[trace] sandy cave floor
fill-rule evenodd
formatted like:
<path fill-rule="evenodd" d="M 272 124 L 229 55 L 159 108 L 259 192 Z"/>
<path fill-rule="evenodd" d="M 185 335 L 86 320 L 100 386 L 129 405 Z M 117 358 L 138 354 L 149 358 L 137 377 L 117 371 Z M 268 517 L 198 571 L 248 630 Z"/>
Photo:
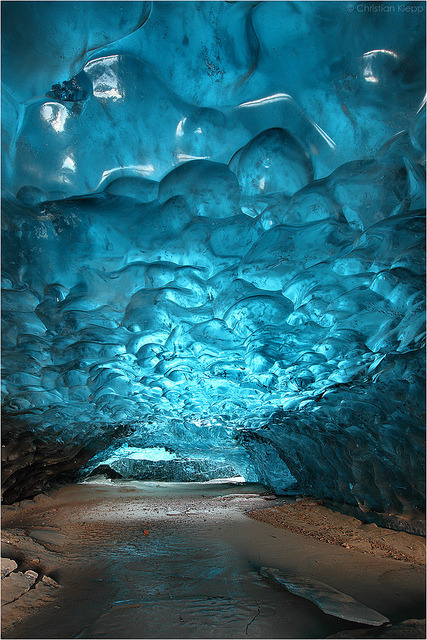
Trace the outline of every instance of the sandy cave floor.
<path fill-rule="evenodd" d="M 323 614 L 315 605 L 265 581 L 258 573 L 261 566 L 275 567 L 283 571 L 320 580 L 387 616 L 394 625 L 411 618 L 425 618 L 425 539 L 380 528 L 334 512 L 310 500 L 271 499 L 260 485 L 151 483 L 106 481 L 66 486 L 36 498 L 3 509 L 3 556 L 15 559 L 21 572 L 30 569 L 54 579 L 60 586 L 42 597 L 42 590 L 32 589 L 3 608 L 3 638 L 321 638 L 340 633 L 342 637 L 359 637 L 361 633 L 374 637 L 423 637 L 418 629 L 399 636 L 382 636 L 380 629 L 365 631 L 362 626 Z"/>

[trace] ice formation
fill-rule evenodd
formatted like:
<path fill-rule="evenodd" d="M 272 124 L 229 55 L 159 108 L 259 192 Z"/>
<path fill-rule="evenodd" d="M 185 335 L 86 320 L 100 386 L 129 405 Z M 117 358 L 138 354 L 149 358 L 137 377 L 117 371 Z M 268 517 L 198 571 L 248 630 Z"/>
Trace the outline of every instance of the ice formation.
<path fill-rule="evenodd" d="M 424 348 L 424 172 L 425 160 L 424 3 L 246 2 L 3 2 L 3 411 L 5 426 L 6 496 L 8 500 L 39 490 L 45 481 L 89 463 L 89 471 L 122 448 L 164 448 L 184 461 L 199 459 L 212 470 L 224 468 L 283 492 L 296 481 L 301 490 L 367 511 L 405 514 L 423 506 Z"/>
<path fill-rule="evenodd" d="M 377 626 L 381 626 L 390 622 L 389 619 L 378 612 L 355 600 L 350 596 L 333 588 L 322 582 L 308 578 L 284 573 L 275 568 L 263 567 L 260 570 L 261 576 L 275 584 L 285 588 L 294 594 L 312 601 L 323 611 L 327 614 L 366 625 Z"/>

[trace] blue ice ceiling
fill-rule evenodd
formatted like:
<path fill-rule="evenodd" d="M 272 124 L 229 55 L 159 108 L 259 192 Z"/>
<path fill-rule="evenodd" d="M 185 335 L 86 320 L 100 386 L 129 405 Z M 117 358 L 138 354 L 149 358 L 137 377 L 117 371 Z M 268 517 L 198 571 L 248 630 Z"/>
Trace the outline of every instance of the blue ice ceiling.
<path fill-rule="evenodd" d="M 424 44 L 425 2 L 16 2 L 2 4 L 3 338 L 3 408 L 8 438 L 23 432 L 81 450 L 89 442 L 98 463 L 122 448 L 165 448 L 172 455 L 232 467 L 235 472 L 282 491 L 296 480 L 303 490 L 363 509 L 403 514 L 422 505 L 423 464 L 425 111 Z M 32 475 L 19 465 L 11 474 L 10 486 Z M 52 477 L 61 470 L 61 456 L 57 459 Z"/>

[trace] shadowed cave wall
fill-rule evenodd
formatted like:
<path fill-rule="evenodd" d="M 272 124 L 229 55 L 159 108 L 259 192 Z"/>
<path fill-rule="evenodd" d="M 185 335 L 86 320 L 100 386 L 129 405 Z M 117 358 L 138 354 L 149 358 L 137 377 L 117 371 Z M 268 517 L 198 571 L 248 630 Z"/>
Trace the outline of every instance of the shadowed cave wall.
<path fill-rule="evenodd" d="M 425 178 L 424 33 L 425 3 L 245 2 L 8 2 L 2 4 L 2 128 L 3 498 L 7 503 L 37 494 L 52 483 L 80 479 L 100 468 L 122 477 L 189 480 L 239 475 L 277 491 L 309 493 L 341 509 L 396 527 L 421 532 L 424 502 Z"/>

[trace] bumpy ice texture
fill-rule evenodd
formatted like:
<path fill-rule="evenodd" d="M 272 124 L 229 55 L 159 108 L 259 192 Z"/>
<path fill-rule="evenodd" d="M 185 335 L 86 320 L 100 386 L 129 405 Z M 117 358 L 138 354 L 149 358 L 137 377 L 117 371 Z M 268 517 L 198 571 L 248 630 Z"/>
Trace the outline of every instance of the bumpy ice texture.
<path fill-rule="evenodd" d="M 3 406 L 5 429 L 5 498 L 10 501 L 37 491 L 51 478 L 63 477 L 88 463 L 87 473 L 125 448 L 164 450 L 177 459 L 163 464 L 181 478 L 233 472 L 282 492 L 297 482 L 301 490 L 358 509 L 410 517 L 423 505 L 424 239 L 424 3 L 383 4 L 379 14 L 372 3 L 294 2 L 231 3 L 191 2 L 9 2 L 3 4 Z M 138 463 L 125 456 L 120 468 L 130 475 L 159 467 L 159 461 Z"/>

